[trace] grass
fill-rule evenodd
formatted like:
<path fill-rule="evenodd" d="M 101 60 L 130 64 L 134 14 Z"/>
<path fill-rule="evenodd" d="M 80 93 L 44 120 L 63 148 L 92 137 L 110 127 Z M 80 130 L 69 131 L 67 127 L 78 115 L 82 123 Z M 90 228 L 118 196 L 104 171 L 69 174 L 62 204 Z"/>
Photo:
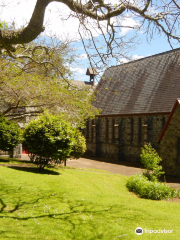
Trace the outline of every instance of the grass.
<path fill-rule="evenodd" d="M 79 168 L 66 166 L 62 166 L 58 165 L 60 166 L 55 166 L 56 168 L 69 169 L 73 169 L 87 171 L 98 172 L 109 173 L 109 171 L 100 169 L 85 168 Z"/>
<path fill-rule="evenodd" d="M 29 161 L 17 159 L 15 158 L 4 157 L 0 157 L 0 164 L 31 164 L 32 166 L 33 163 Z"/>
<path fill-rule="evenodd" d="M 42 173 L 38 173 L 37 168 L 27 168 L 19 166 L 15 167 L 0 167 L 0 239 L 39 239 L 58 240 L 56 239 L 69 240 L 73 239 L 82 240 L 90 240 L 105 239 L 109 240 L 120 239 L 127 239 L 131 240 L 142 239 L 149 239 L 158 240 L 169 239 L 178 240 L 180 233 L 180 220 L 179 216 L 180 212 L 180 204 L 166 201 L 157 201 L 141 199 L 129 192 L 126 188 L 127 177 L 119 175 L 94 172 L 76 171 L 72 169 L 57 168 L 47 169 Z M 135 234 L 135 230 L 138 226 L 150 230 L 159 229 L 173 230 L 173 233 L 151 233 L 153 234 L 145 233 L 139 236 Z"/>
<path fill-rule="evenodd" d="M 127 182 L 126 186 L 128 189 L 128 190 L 133 192 L 137 194 L 139 197 L 147 199 L 158 200 L 165 200 L 177 197 L 179 196 L 179 191 L 173 189 L 169 186 L 164 183 L 160 182 L 156 179 L 154 180 L 156 181 L 150 181 L 146 176 L 141 173 L 142 174 L 137 174 L 130 177 Z"/>
<path fill-rule="evenodd" d="M 0 162 L 1 166 L 3 164 L 16 164 L 20 165 L 18 164 L 34 165 L 36 168 L 36 164 L 32 162 L 26 160 L 22 160 L 14 158 L 2 157 L 0 157 Z M 87 171 L 100 172 L 109 173 L 108 171 L 99 169 L 84 168 L 80 168 L 65 166 L 59 165 L 55 165 L 54 167 L 57 169 L 73 169 Z M 50 168 L 53 167 L 53 166 L 49 165 Z"/>

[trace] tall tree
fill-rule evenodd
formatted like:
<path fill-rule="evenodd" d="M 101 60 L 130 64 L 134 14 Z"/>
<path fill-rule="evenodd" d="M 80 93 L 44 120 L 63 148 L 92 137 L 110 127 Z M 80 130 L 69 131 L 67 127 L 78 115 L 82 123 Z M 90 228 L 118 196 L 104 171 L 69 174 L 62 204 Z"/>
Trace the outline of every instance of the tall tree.
<path fill-rule="evenodd" d="M 42 54 L 41 59 L 44 64 L 46 56 L 51 59 L 51 65 L 41 64 L 40 66 L 36 65 L 36 62 L 19 59 L 15 61 L 7 56 L 0 57 L 0 115 L 8 117 L 8 119 L 28 120 L 29 117 L 36 116 L 48 109 L 52 113 L 58 114 L 63 112 L 66 119 L 77 124 L 77 125 L 82 126 L 87 118 L 98 114 L 98 111 L 92 107 L 91 103 L 94 98 L 94 94 L 91 87 L 87 87 L 86 85 L 75 85 L 73 80 L 68 80 L 72 74 L 66 64 L 67 62 L 68 47 L 63 45 L 58 49 L 49 51 L 49 56 Z M 36 51 L 43 51 L 38 46 Z M 32 48 L 36 49 L 36 45 L 32 44 Z M 36 54 L 34 54 L 34 58 L 36 59 Z"/>
<path fill-rule="evenodd" d="M 124 49 L 129 46 L 129 43 L 134 43 L 134 38 L 129 39 L 125 39 L 116 34 L 123 28 L 133 28 L 137 30 L 141 30 L 151 38 L 156 34 L 161 34 L 166 37 L 170 44 L 175 40 L 179 43 L 180 39 L 179 34 L 179 27 L 180 21 L 179 17 L 180 11 L 180 6 L 179 1 L 173 0 L 113 0 L 115 1 L 104 0 L 37 0 L 31 17 L 26 27 L 19 29 L 0 29 L 0 46 L 1 52 L 4 51 L 10 56 L 15 58 L 25 56 L 23 57 L 28 57 L 26 54 L 16 54 L 19 45 L 32 42 L 34 40 L 44 31 L 45 27 L 43 24 L 44 20 L 45 11 L 48 5 L 53 2 L 65 5 L 71 10 L 70 17 L 79 19 L 79 29 L 77 29 L 83 40 L 82 31 L 84 31 L 88 34 L 91 41 L 87 46 L 84 41 L 83 42 L 89 59 L 93 65 L 93 63 L 90 52 L 88 51 L 88 47 L 92 49 L 94 47 L 97 53 L 95 57 L 98 57 L 100 62 L 105 62 L 110 57 L 114 57 L 118 58 L 124 54 Z M 91 25 L 99 32 L 104 40 L 104 44 L 108 51 L 101 51 L 101 48 L 93 36 Z M 135 26 L 129 25 L 127 19 L 133 17 L 139 23 Z M 29 57 L 34 57 L 33 56 L 32 52 L 29 52 Z"/>

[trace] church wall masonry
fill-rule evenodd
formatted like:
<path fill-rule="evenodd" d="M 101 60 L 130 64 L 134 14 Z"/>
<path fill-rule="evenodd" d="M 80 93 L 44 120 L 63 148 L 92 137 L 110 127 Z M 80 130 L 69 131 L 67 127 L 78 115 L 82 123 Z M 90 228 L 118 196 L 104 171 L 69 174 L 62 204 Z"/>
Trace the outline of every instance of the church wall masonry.
<path fill-rule="evenodd" d="M 166 173 L 166 174 L 175 176 L 180 177 L 180 123 L 180 110 L 179 106 L 178 106 L 175 111 L 172 118 L 164 135 L 160 143 L 160 155 L 163 161 L 162 162 L 163 167 Z"/>
<path fill-rule="evenodd" d="M 150 143 L 155 148 L 162 158 L 162 164 L 166 173 L 173 176 L 180 176 L 180 110 L 178 109 L 180 105 L 180 48 L 172 50 L 115 66 L 112 66 L 106 69 L 96 87 L 96 99 L 93 103 L 93 106 L 101 110 L 101 116 L 93 120 L 89 120 L 85 131 L 85 135 L 87 140 L 87 153 L 91 155 L 106 157 L 110 159 L 115 159 L 119 161 L 127 161 L 140 162 L 141 149 L 146 143 Z"/>
<path fill-rule="evenodd" d="M 98 156 L 105 157 L 116 160 L 123 161 L 140 162 L 140 157 L 141 149 L 144 145 L 146 143 L 150 142 L 155 149 L 159 152 L 159 144 L 156 142 L 161 132 L 168 117 L 168 115 L 138 115 L 136 116 L 117 116 L 107 117 L 103 116 L 87 122 L 87 126 L 84 132 L 85 136 L 87 140 L 87 151 L 86 153 L 94 156 Z"/>

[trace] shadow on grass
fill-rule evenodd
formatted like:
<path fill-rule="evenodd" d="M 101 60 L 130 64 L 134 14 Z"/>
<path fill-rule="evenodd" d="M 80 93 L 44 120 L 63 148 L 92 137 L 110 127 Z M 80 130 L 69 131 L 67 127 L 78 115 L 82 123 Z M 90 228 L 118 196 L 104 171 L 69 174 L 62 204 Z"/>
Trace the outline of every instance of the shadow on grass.
<path fill-rule="evenodd" d="M 2 162 L 9 163 L 13 163 L 11 162 L 16 163 L 16 161 L 18 165 L 18 163 L 27 164 L 32 164 L 34 163 L 26 160 L 21 160 L 13 158 L 0 158 L 0 164 Z"/>
<path fill-rule="evenodd" d="M 123 212 L 128 210 L 125 202 L 119 205 L 115 204 L 108 204 L 102 205 L 101 203 L 95 202 L 90 199 L 66 199 L 66 196 L 62 196 L 67 192 L 60 188 L 46 191 L 38 191 L 38 188 L 32 190 L 30 195 L 24 182 L 22 183 L 19 189 L 15 188 L 4 183 L 0 189 L 0 219 L 1 223 L 7 221 L 2 229 L 5 237 L 2 239 L 12 239 L 12 230 L 14 234 L 15 239 L 21 239 L 20 234 L 14 230 L 19 226 L 24 226 L 23 231 L 25 231 L 29 239 L 35 239 L 36 235 L 41 235 L 41 239 L 70 239 L 78 240 L 83 239 L 87 240 L 104 239 L 116 239 L 117 234 L 129 234 L 126 229 L 120 232 L 119 228 L 122 220 L 128 222 L 129 218 L 128 214 L 124 215 Z M 33 224 L 35 234 L 28 228 L 29 224 Z M 14 222 L 17 226 L 10 229 L 8 223 L 12 225 Z M 53 230 L 48 232 L 43 230 L 47 228 Z M 138 212 L 137 217 L 142 214 Z M 53 236 L 53 231 L 56 232 Z M 31 236 L 29 236 L 30 232 L 31 232 Z M 58 237 L 56 236 L 58 231 Z"/>
<path fill-rule="evenodd" d="M 36 167 L 28 167 L 14 166 L 10 166 L 7 168 L 10 168 L 21 171 L 29 172 L 37 174 L 41 174 L 54 175 L 59 175 L 59 173 L 55 171 L 47 169 L 40 169 Z"/>
<path fill-rule="evenodd" d="M 117 209 L 117 206 L 109 206 L 103 207 L 95 203 L 89 202 L 85 202 L 81 200 L 72 201 L 68 201 L 62 197 L 56 197 L 57 201 L 65 204 L 67 210 L 56 212 L 52 212 L 50 213 L 47 205 L 47 210 L 44 206 L 44 214 L 37 214 L 35 211 L 31 216 L 7 215 L 8 214 L 13 213 L 21 208 L 21 207 L 28 206 L 26 209 L 27 213 L 32 206 L 40 200 L 46 200 L 46 197 L 42 198 L 36 199 L 30 203 L 20 200 L 15 206 L 13 210 L 8 211 L 4 211 L 6 204 L 1 200 L 3 207 L 0 212 L 6 214 L 0 216 L 0 218 L 7 218 L 13 219 L 20 222 L 27 221 L 31 219 L 38 222 L 39 220 L 43 221 L 44 227 L 51 222 L 53 227 L 54 221 L 61 223 L 61 227 L 66 229 L 66 239 L 85 239 L 89 240 L 100 239 L 105 239 L 104 233 L 101 229 L 105 222 L 109 222 L 110 223 L 115 221 L 115 219 L 119 221 L 121 211 Z M 106 236 L 109 239 L 116 236 L 112 229 L 107 226 L 105 228 Z M 128 220 L 128 216 L 126 217 L 121 217 Z M 123 205 L 120 207 L 125 208 Z"/>

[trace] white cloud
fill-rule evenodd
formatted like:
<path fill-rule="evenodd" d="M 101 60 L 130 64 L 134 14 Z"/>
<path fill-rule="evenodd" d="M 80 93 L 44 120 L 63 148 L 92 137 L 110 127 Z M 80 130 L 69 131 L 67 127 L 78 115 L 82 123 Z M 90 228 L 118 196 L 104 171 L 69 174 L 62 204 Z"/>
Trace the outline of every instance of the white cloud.
<path fill-rule="evenodd" d="M 133 60 L 137 60 L 143 58 L 144 58 L 144 56 L 136 55 L 135 54 L 132 58 Z"/>
<path fill-rule="evenodd" d="M 70 67 L 70 69 L 72 72 L 76 74 L 76 73 L 85 75 L 86 73 L 86 69 L 78 67 Z"/>
<path fill-rule="evenodd" d="M 32 14 L 36 1 L 36 0 L 27 1 L 27 0 L 24 1 L 20 0 L 18 1 L 6 0 L 6 3 L 4 0 L 0 0 L 1 21 L 5 21 L 11 23 L 14 21 L 15 21 L 18 27 L 20 27 L 26 23 L 30 18 Z M 4 4 L 4 7 L 1 6 Z"/>
<path fill-rule="evenodd" d="M 130 61 L 134 61 L 145 57 L 143 56 L 137 55 L 133 55 L 131 59 L 125 58 L 120 59 L 119 64 L 121 64 L 126 63 Z"/>
<path fill-rule="evenodd" d="M 78 32 L 79 24 L 79 20 L 76 18 L 68 17 L 71 12 L 69 8 L 65 4 L 52 2 L 48 6 L 46 10 L 44 22 L 45 27 L 45 31 L 43 34 L 49 35 L 51 36 L 55 36 L 63 40 L 67 39 L 76 41 L 80 38 Z M 37 0 L 17 0 L 19 1 L 6 0 L 7 7 L 1 7 L 4 0 L 0 0 L 0 3 L 1 21 L 5 21 L 11 23 L 14 21 L 16 23 L 16 27 L 20 27 L 27 24 L 29 21 L 33 12 Z M 100 29 L 97 27 L 97 23 L 91 19 L 86 19 L 85 27 L 89 27 L 94 37 L 95 36 L 99 36 L 101 33 Z M 85 38 L 89 38 L 91 36 L 85 32 L 85 31 L 81 26 L 80 31 L 84 39 Z M 102 22 L 101 25 L 103 29 L 106 29 L 106 24 Z"/>
<path fill-rule="evenodd" d="M 119 64 L 121 64 L 129 62 L 130 61 L 126 58 L 122 58 L 121 60 L 120 58 Z"/>
<path fill-rule="evenodd" d="M 132 29 L 137 29 L 140 25 L 138 21 L 135 21 L 131 16 L 130 18 L 127 14 L 126 17 L 122 19 L 121 20 L 121 26 L 122 26 L 119 34 L 122 36 L 127 34 L 128 32 L 134 30 Z"/>
<path fill-rule="evenodd" d="M 54 36 L 62 40 L 66 40 L 66 39 L 75 41 L 81 39 L 78 33 L 79 25 L 79 20 L 74 17 L 67 18 L 72 11 L 64 4 L 55 2 L 51 2 L 48 6 L 46 10 L 44 22 L 45 27 L 45 31 L 46 32 L 42 33 L 50 36 Z M 0 0 L 0 10 L 1 14 L 0 21 L 14 22 L 16 23 L 16 27 L 20 27 L 27 24 L 29 21 L 33 12 L 37 0 Z M 119 24 L 126 27 L 121 27 L 120 34 L 121 36 L 125 35 L 134 28 L 139 27 L 139 22 L 134 20 L 128 13 L 123 18 L 119 19 Z M 94 37 L 96 37 L 103 33 L 101 31 L 98 27 L 96 21 L 88 18 L 85 23 L 85 27 L 90 29 Z M 83 38 L 90 38 L 90 32 L 81 27 L 80 30 Z M 107 22 L 105 21 L 100 23 L 105 34 L 107 30 Z M 110 4 L 114 5 L 119 3 L 119 0 L 107 0 Z M 114 21 L 118 23 L 116 18 L 112 18 L 111 22 Z M 1 7 L 4 2 L 8 5 L 5 7 Z M 129 28 L 125 26 L 131 27 Z"/>
<path fill-rule="evenodd" d="M 113 6 L 117 4 L 117 5 L 121 5 L 122 3 L 122 1 L 118 0 L 104 0 L 105 3 L 110 5 Z M 142 2 L 139 0 L 126 0 L 124 1 L 127 5 L 128 3 L 133 5 L 140 6 L 142 5 Z"/>
<path fill-rule="evenodd" d="M 74 74 L 78 73 L 79 74 L 85 74 L 86 73 L 86 69 L 81 67 L 76 67 L 76 65 L 71 65 L 67 62 L 65 65 L 66 67 L 70 69 L 70 71 L 74 73 Z"/>
<path fill-rule="evenodd" d="M 78 56 L 79 59 L 87 59 L 87 54 L 80 54 L 82 55 Z"/>

